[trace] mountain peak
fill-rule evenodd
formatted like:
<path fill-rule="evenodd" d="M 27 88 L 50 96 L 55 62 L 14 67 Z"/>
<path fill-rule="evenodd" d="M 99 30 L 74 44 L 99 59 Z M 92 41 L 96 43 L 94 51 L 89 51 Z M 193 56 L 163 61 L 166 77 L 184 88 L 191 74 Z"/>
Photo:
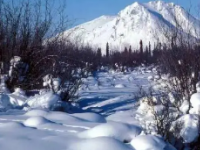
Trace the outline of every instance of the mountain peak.
<path fill-rule="evenodd" d="M 128 47 L 131 45 L 134 50 L 138 49 L 140 40 L 142 39 L 144 47 L 148 45 L 149 41 L 153 46 L 156 42 L 166 43 L 166 37 L 162 34 L 164 29 L 170 30 L 167 32 L 172 32 L 171 27 L 175 27 L 176 25 L 174 18 L 178 16 L 177 20 L 179 25 L 180 23 L 183 28 L 183 34 L 187 34 L 189 29 L 192 36 L 199 38 L 196 31 L 199 31 L 200 34 L 200 26 L 199 28 L 200 21 L 191 16 L 188 18 L 188 13 L 181 7 L 173 3 L 169 3 L 162 1 L 152 1 L 147 3 L 142 3 L 136 2 L 122 10 L 115 16 L 103 16 L 81 25 L 77 27 L 65 32 L 66 34 L 72 30 L 73 32 L 73 36 L 71 39 L 73 42 L 77 37 L 80 39 L 82 44 L 88 44 L 97 49 L 98 47 L 102 48 L 102 53 L 106 54 L 105 53 L 105 49 L 107 41 L 111 50 L 124 50 L 124 47 Z"/>

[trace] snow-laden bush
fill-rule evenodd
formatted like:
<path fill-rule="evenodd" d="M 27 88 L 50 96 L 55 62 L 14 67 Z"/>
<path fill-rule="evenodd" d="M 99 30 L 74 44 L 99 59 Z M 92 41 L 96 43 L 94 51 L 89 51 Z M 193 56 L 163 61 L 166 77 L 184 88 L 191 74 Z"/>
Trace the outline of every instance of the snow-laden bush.
<path fill-rule="evenodd" d="M 199 131 L 199 126 L 200 119 L 199 121 L 200 107 L 200 87 L 198 82 L 196 85 L 197 93 L 193 93 L 189 101 L 184 97 L 177 91 L 173 91 L 170 86 L 167 90 L 163 88 L 163 92 L 157 91 L 151 91 L 150 94 L 145 93 L 143 98 L 140 101 L 140 105 L 136 111 L 145 116 L 142 121 L 147 124 L 142 126 L 146 129 L 146 133 L 157 134 L 163 136 L 164 140 L 169 142 L 173 145 L 179 149 L 194 146 L 197 141 L 199 137 L 200 132 Z M 188 114 L 188 109 L 189 111 L 191 115 Z"/>
<path fill-rule="evenodd" d="M 25 91 L 24 91 L 20 88 L 15 88 L 14 92 L 10 94 L 9 93 L 10 103 L 15 107 L 19 107 L 20 105 L 20 107 L 24 105 L 24 104 L 28 98 L 25 93 Z"/>
<path fill-rule="evenodd" d="M 61 99 L 59 95 L 56 94 L 51 91 L 45 93 L 44 94 L 38 95 L 36 95 L 32 97 L 28 98 L 26 103 L 28 107 L 33 108 L 38 108 L 50 110 L 56 109 L 54 108 L 58 105 L 57 104 L 61 103 Z"/>
<path fill-rule="evenodd" d="M 78 90 L 81 83 L 81 77 L 77 77 L 80 78 L 73 82 L 67 81 L 62 81 L 66 79 L 61 80 L 61 78 L 57 77 L 58 78 L 54 78 L 53 75 L 49 74 L 47 74 L 47 75 L 43 77 L 43 86 L 47 89 L 44 91 L 40 93 L 46 93 L 44 92 L 51 91 L 53 93 L 58 95 L 62 101 L 66 101 L 67 102 L 72 101 L 75 97 L 76 91 Z M 78 76 L 80 72 L 78 73 L 74 73 L 73 75 L 77 74 L 76 75 Z"/>
<path fill-rule="evenodd" d="M 1 75 L 0 73 L 0 93 L 6 93 L 4 94 L 10 93 L 10 90 L 8 88 L 6 83 L 8 79 L 8 76 L 6 75 Z"/>
<path fill-rule="evenodd" d="M 13 108 L 11 102 L 10 104 L 10 99 L 8 95 L 6 94 L 0 94 L 0 111 L 5 111 L 9 109 Z"/>
<path fill-rule="evenodd" d="M 194 142 L 198 139 L 200 132 L 199 128 L 200 124 L 200 120 L 198 115 L 192 114 L 188 114 L 184 115 L 175 121 L 173 123 L 170 130 L 172 130 L 173 134 L 178 137 L 175 138 L 181 138 L 183 139 L 183 143 L 190 143 Z M 177 131 L 177 127 L 179 128 Z"/>
<path fill-rule="evenodd" d="M 27 96 L 26 96 L 24 91 L 22 89 L 18 88 L 17 87 L 13 93 L 11 93 L 9 92 L 4 90 L 3 93 L 1 90 L 0 93 L 0 107 L 1 111 L 5 111 L 10 109 L 22 107 L 26 101 L 27 100 Z M 1 85 L 0 87 L 2 87 Z"/>
<path fill-rule="evenodd" d="M 10 67 L 9 71 L 8 76 L 9 77 L 7 83 L 8 87 L 13 90 L 14 86 L 18 86 L 24 82 L 25 82 L 27 73 L 29 68 L 28 64 L 26 64 L 26 63 L 22 61 L 22 58 L 18 56 L 13 56 L 15 57 L 11 58 L 10 63 Z"/>

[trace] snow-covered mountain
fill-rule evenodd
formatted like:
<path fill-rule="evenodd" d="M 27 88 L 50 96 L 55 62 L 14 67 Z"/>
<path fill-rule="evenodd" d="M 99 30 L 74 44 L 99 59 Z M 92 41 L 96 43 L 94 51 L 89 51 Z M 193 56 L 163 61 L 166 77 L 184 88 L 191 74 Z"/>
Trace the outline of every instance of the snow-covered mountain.
<path fill-rule="evenodd" d="M 190 33 L 192 37 L 200 38 L 200 20 L 194 17 L 190 14 L 183 8 L 173 3 L 168 3 L 161 1 L 153 1 L 148 3 L 140 3 L 136 2 L 128 6 L 117 14 L 116 16 L 102 16 L 89 22 L 82 24 L 64 32 L 64 36 L 70 37 L 71 41 L 80 43 L 84 44 L 88 44 L 96 48 L 100 46 L 105 54 L 106 43 L 108 42 L 111 50 L 124 50 L 125 45 L 127 48 L 131 45 L 133 49 L 139 49 L 139 41 L 142 40 L 145 47 L 150 42 L 153 47 L 154 43 L 162 42 L 160 43 L 166 43 L 166 34 L 168 35 L 172 33 L 173 29 L 179 25 L 181 25 L 183 35 L 187 35 L 187 33 Z"/>

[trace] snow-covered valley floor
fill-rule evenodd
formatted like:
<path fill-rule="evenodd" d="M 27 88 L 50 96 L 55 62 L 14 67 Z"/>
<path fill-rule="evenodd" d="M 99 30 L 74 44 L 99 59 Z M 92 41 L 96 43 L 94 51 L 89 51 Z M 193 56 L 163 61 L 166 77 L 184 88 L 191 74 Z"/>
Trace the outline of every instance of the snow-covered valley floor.
<path fill-rule="evenodd" d="M 17 110 L 11 110 L 0 113 L 0 149 L 3 150 L 163 150 L 161 149 L 170 150 L 175 149 L 163 141 L 160 137 L 151 135 L 144 135 L 145 122 L 149 121 L 149 118 L 141 115 L 143 114 L 137 110 L 139 102 L 135 99 L 135 95 L 139 90 L 141 86 L 145 89 L 147 89 L 155 82 L 149 80 L 154 73 L 148 70 L 144 71 L 133 71 L 129 73 L 113 72 L 102 72 L 83 80 L 83 84 L 80 88 L 78 92 L 79 97 L 78 102 L 84 111 L 80 113 L 74 113 L 70 114 L 62 112 L 35 109 L 27 111 Z"/>

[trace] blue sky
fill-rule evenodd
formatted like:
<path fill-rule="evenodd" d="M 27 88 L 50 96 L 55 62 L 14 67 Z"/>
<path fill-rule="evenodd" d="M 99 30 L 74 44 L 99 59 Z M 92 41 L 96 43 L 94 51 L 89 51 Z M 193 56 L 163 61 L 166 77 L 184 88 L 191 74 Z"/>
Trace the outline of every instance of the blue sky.
<path fill-rule="evenodd" d="M 136 0 L 66 0 L 66 6 L 67 8 L 66 13 L 68 14 L 69 18 L 73 20 L 74 24 L 75 25 L 83 23 L 87 21 L 89 21 L 98 17 L 102 15 L 114 15 L 118 13 L 119 11 L 123 9 L 127 6 L 135 2 Z M 189 10 L 190 7 L 191 9 L 191 13 L 194 15 L 196 15 L 197 6 L 200 4 L 200 0 L 163 0 L 166 2 L 173 2 L 180 5 L 186 9 Z M 138 0 L 137 1 L 142 3 L 145 2 L 149 2 L 149 0 Z"/>
<path fill-rule="evenodd" d="M 83 23 L 94 19 L 103 15 L 116 15 L 119 11 L 123 9 L 127 6 L 137 1 L 143 3 L 151 1 L 152 0 L 46 0 L 51 3 L 53 8 L 54 7 L 57 11 L 60 7 L 60 6 L 64 6 L 65 8 L 65 15 L 67 15 L 70 21 L 70 26 L 74 26 Z M 169 2 L 173 2 L 183 7 L 187 10 L 191 9 L 191 13 L 195 16 L 200 16 L 200 15 L 197 15 L 197 8 L 200 4 L 200 0 L 164 0 L 162 1 Z M 16 2 L 14 3 L 19 4 L 23 1 L 25 1 L 34 2 L 38 0 L 5 0 L 5 2 Z M 44 2 L 44 0 L 40 1 Z M 200 8 L 199 6 L 199 10 L 200 12 Z M 57 20 L 56 16 L 54 16 Z"/>

